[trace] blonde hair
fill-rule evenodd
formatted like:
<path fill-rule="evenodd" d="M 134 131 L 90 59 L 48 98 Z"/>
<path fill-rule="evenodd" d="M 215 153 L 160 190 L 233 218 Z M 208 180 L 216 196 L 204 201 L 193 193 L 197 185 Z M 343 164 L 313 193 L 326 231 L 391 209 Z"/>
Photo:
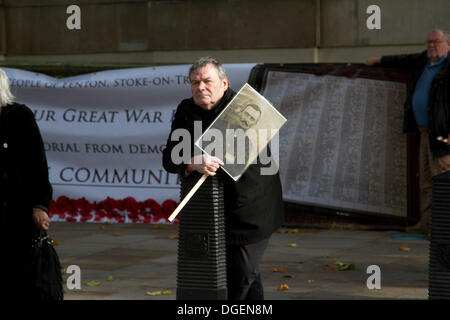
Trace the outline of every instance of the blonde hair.
<path fill-rule="evenodd" d="M 15 97 L 12 94 L 10 90 L 9 80 L 8 77 L 4 71 L 0 68 L 0 106 L 5 106 L 12 103 L 13 102 Z"/>

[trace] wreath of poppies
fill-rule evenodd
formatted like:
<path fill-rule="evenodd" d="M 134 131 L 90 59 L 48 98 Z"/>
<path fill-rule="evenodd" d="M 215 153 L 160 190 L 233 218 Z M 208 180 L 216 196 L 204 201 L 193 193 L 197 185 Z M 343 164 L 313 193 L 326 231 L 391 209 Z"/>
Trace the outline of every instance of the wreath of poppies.
<path fill-rule="evenodd" d="M 127 197 L 121 200 L 110 198 L 109 197 L 102 201 L 92 203 L 84 198 L 76 199 L 71 199 L 65 196 L 60 196 L 56 201 L 51 199 L 50 206 L 50 218 L 54 221 L 85 222 L 113 222 L 124 223 L 128 222 L 137 223 L 166 223 L 168 218 L 178 205 L 176 201 L 169 199 L 164 201 L 161 205 L 153 199 L 148 199 L 144 201 L 137 201 L 132 197 Z M 173 223 L 179 223 L 178 218 Z"/>

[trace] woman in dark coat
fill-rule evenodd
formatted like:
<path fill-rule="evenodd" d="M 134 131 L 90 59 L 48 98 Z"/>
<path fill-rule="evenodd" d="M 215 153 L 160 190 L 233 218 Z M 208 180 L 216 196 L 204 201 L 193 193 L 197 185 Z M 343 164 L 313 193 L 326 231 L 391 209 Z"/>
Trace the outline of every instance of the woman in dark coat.
<path fill-rule="evenodd" d="M 29 252 L 31 245 L 31 240 L 35 235 L 38 228 L 45 230 L 49 229 L 50 221 L 48 211 L 50 200 L 52 196 L 52 189 L 48 176 L 48 167 L 41 135 L 31 110 L 24 105 L 13 102 L 14 98 L 10 91 L 8 78 L 4 71 L 0 69 L 0 206 L 2 255 L 1 266 L 2 299 L 15 299 L 32 298 L 32 291 L 30 287 L 30 280 L 26 272 L 29 261 Z"/>

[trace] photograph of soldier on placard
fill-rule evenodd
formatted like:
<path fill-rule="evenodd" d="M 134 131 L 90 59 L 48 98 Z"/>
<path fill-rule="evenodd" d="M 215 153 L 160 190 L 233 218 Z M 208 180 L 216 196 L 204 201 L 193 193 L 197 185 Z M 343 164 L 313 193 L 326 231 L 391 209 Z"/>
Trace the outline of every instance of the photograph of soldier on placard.
<path fill-rule="evenodd" d="M 286 118 L 282 115 L 273 107 L 271 103 L 250 86 L 246 83 L 229 104 L 219 115 L 216 119 L 197 141 L 195 144 L 203 151 L 219 158 L 226 164 L 221 168 L 236 181 L 237 181 L 245 170 L 260 154 L 286 121 Z M 267 152 L 263 152 L 260 156 L 270 157 Z"/>

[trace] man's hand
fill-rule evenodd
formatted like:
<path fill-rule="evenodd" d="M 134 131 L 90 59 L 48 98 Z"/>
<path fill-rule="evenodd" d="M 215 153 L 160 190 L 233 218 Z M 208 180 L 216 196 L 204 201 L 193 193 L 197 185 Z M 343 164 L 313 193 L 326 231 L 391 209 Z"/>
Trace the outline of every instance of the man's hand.
<path fill-rule="evenodd" d="M 32 216 L 34 221 L 38 227 L 44 230 L 48 230 L 50 225 L 50 219 L 47 213 L 43 210 L 39 208 L 33 208 L 33 216 Z"/>
<path fill-rule="evenodd" d="M 220 158 L 210 156 L 207 154 L 201 154 L 203 155 L 198 155 L 191 158 L 191 164 L 187 164 L 186 170 L 189 172 L 193 171 L 197 171 L 203 174 L 207 174 L 210 176 L 214 176 L 216 173 L 217 169 L 218 169 L 225 164 L 219 159 Z"/>
<path fill-rule="evenodd" d="M 449 133 L 447 138 L 443 138 L 442 136 L 438 136 L 436 139 L 439 141 L 446 143 L 448 145 L 450 145 L 450 135 Z"/>
<path fill-rule="evenodd" d="M 373 66 L 377 64 L 381 64 L 381 57 L 374 57 L 367 59 L 365 62 L 366 65 L 369 66 Z"/>

